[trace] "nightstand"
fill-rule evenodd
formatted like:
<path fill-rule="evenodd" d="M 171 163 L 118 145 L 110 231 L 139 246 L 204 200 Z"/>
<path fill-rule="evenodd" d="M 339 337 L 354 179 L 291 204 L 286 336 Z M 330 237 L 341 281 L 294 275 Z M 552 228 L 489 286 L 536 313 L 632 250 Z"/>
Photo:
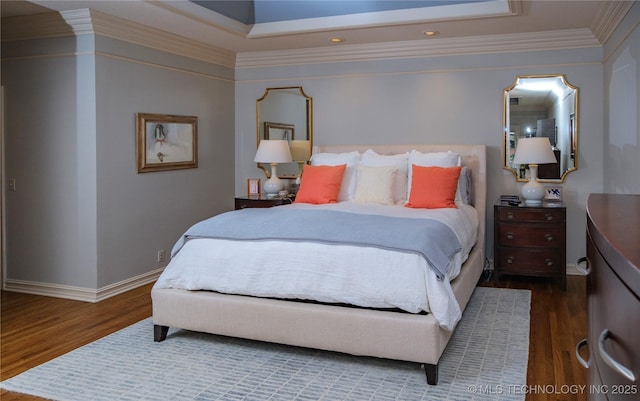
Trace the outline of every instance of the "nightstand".
<path fill-rule="evenodd" d="M 266 208 L 283 205 L 290 204 L 293 202 L 294 198 L 292 197 L 287 197 L 283 198 L 279 197 L 274 198 L 254 197 L 235 197 L 235 210 L 247 208 Z"/>
<path fill-rule="evenodd" d="M 560 278 L 563 290 L 566 290 L 566 208 L 562 202 L 545 202 L 538 206 L 515 206 L 505 205 L 498 201 L 494 206 L 494 265 L 497 280 L 502 274 L 527 276 L 550 277 Z"/>

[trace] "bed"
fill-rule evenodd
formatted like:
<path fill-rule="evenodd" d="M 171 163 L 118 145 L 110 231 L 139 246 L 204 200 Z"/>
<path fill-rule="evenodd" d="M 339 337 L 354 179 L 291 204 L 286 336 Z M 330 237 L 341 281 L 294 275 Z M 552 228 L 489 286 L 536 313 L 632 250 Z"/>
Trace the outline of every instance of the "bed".
<path fill-rule="evenodd" d="M 429 262 L 430 268 L 432 259 L 420 257 L 419 252 L 402 252 L 377 246 L 347 246 L 324 241 L 309 243 L 305 241 L 276 241 L 282 248 L 270 257 L 280 263 L 271 263 L 266 259 L 251 259 L 267 251 L 274 241 L 240 241 L 236 238 L 226 239 L 201 238 L 195 233 L 189 241 L 178 240 L 172 252 L 172 260 L 151 291 L 155 341 L 165 341 L 169 327 L 209 333 L 360 355 L 416 362 L 424 365 L 428 384 L 436 384 L 438 379 L 438 362 L 482 273 L 485 262 L 486 182 L 486 150 L 484 145 L 314 145 L 313 155 L 337 155 L 355 152 L 362 154 L 369 152 L 382 156 L 399 155 L 414 152 L 427 154 L 448 152 L 460 155 L 458 163 L 469 171 L 470 189 L 468 203 L 473 207 L 458 205 L 458 215 L 474 215 L 473 235 L 464 236 L 459 252 L 448 260 L 453 269 L 443 273 L 434 268 L 424 269 L 432 284 L 427 280 L 426 288 L 441 288 L 433 292 L 450 292 L 441 302 L 434 293 L 427 293 L 426 306 L 421 304 L 405 306 L 392 301 L 371 306 L 350 298 L 356 290 L 343 291 L 346 299 L 330 297 L 302 301 L 294 290 L 290 296 L 273 295 L 269 290 L 238 294 L 233 284 L 226 283 L 219 289 L 208 285 L 210 280 L 197 276 L 204 266 L 194 268 L 186 279 L 174 274 L 181 260 L 205 260 L 204 265 L 211 262 L 200 253 L 208 253 L 211 244 L 228 249 L 242 259 L 260 270 L 270 265 L 284 265 L 287 272 L 291 266 L 305 266 L 312 259 L 328 271 L 335 272 L 349 255 L 358 255 L 356 259 L 365 258 L 368 268 L 381 269 L 378 279 L 389 281 L 390 273 L 381 265 L 394 264 L 385 255 Z M 309 208 L 320 213 L 327 209 L 336 209 L 350 218 L 358 214 L 358 207 L 349 202 L 338 202 L 318 208 L 304 204 L 292 205 L 292 213 L 302 213 Z M 389 214 L 406 213 L 402 205 L 388 206 L 364 207 L 362 213 Z M 289 206 L 279 206 L 270 210 L 284 213 Z M 322 252 L 321 256 L 307 257 L 305 252 Z M 226 279 L 228 272 L 214 274 Z M 367 271 L 367 280 L 377 275 Z M 357 278 L 345 286 L 351 289 Z M 386 263 L 375 263 L 377 257 Z M 396 289 L 391 293 L 406 293 Z M 408 264 L 403 258 L 399 264 Z M 181 280 L 190 282 L 184 286 Z M 354 256 L 350 263 L 356 264 Z"/>

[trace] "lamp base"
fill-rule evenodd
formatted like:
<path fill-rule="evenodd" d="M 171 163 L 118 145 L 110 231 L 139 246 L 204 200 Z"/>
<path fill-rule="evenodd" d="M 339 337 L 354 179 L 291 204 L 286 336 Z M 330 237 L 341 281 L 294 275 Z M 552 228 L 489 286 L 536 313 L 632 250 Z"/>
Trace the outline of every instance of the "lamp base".
<path fill-rule="evenodd" d="M 271 175 L 268 180 L 265 181 L 263 188 L 267 198 L 272 198 L 277 197 L 280 190 L 284 189 L 284 183 L 277 175 L 277 163 L 271 163 Z"/>
<path fill-rule="evenodd" d="M 527 183 L 522 186 L 521 192 L 524 199 L 526 205 L 541 205 L 544 197 L 545 191 L 543 185 L 537 181 L 537 165 L 531 164 L 529 167 L 531 175 L 530 179 Z"/>
<path fill-rule="evenodd" d="M 281 180 L 277 179 L 277 180 L 268 179 L 270 180 L 265 181 L 263 188 L 267 198 L 272 198 L 277 196 L 279 192 L 283 187 Z"/>

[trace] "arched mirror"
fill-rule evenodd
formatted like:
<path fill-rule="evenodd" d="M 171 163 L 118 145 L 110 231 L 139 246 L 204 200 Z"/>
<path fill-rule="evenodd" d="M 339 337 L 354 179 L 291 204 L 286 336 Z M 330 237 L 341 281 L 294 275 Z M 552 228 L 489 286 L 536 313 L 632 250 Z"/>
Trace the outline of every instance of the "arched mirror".
<path fill-rule="evenodd" d="M 517 76 L 513 84 L 504 90 L 503 139 L 503 168 L 512 171 L 518 181 L 522 182 L 527 181 L 525 165 L 514 165 L 513 159 L 519 138 L 548 136 L 557 161 L 553 164 L 539 164 L 538 169 L 538 177 L 541 182 L 563 182 L 567 174 L 578 168 L 578 88 L 568 83 L 564 75 L 530 75 L 526 76 Z"/>
<path fill-rule="evenodd" d="M 302 170 L 302 165 L 310 159 L 312 147 L 312 98 L 306 95 L 301 87 L 282 87 L 280 88 L 267 88 L 263 96 L 256 101 L 257 145 L 264 139 L 283 139 L 289 142 L 293 162 L 278 165 L 278 178 L 297 178 Z M 271 171 L 269 165 L 264 163 L 258 163 L 258 167 L 262 169 L 268 178 Z"/>

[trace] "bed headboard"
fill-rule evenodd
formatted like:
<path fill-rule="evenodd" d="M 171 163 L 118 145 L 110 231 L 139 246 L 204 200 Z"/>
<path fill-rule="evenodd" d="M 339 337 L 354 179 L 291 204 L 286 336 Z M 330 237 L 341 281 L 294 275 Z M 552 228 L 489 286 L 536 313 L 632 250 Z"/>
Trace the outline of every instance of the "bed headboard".
<path fill-rule="evenodd" d="M 473 203 L 478 212 L 480 227 L 479 225 L 478 241 L 476 245 L 481 250 L 484 256 L 485 250 L 486 220 L 487 201 L 486 203 L 487 184 L 486 179 L 486 145 L 400 145 L 394 144 L 392 145 L 315 145 L 313 148 L 313 153 L 338 153 L 354 151 L 366 152 L 369 148 L 379 154 L 398 154 L 408 152 L 414 149 L 420 152 L 441 152 L 452 151 L 460 154 L 462 158 L 462 165 L 471 168 L 472 172 L 472 181 L 473 185 L 472 192 Z"/>

